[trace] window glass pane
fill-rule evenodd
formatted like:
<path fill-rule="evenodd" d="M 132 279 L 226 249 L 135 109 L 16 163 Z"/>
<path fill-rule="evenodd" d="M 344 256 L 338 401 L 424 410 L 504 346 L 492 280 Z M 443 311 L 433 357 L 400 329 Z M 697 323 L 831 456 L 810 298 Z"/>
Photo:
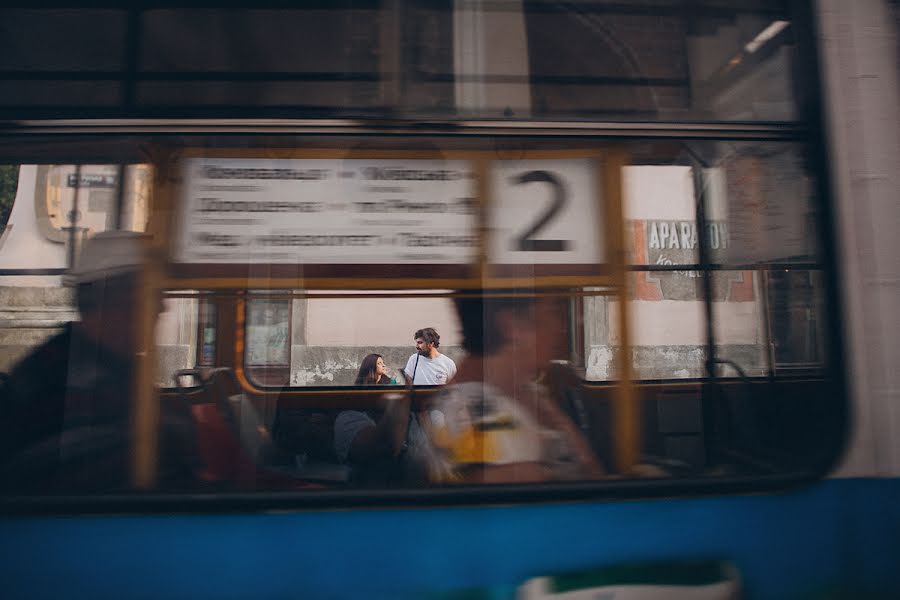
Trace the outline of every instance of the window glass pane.
<path fill-rule="evenodd" d="M 766 302 L 761 291 L 762 271 L 722 271 L 711 273 L 713 323 L 716 339 L 716 358 L 720 361 L 719 374 L 730 377 L 743 375 L 759 376 L 767 374 L 768 358 L 768 334 L 766 318 Z"/>
<path fill-rule="evenodd" d="M 766 286 L 770 317 L 772 358 L 776 372 L 786 372 L 792 369 L 820 367 L 824 364 L 827 320 L 824 303 L 824 276 L 823 272 L 789 269 L 779 269 L 766 272 Z"/>
<path fill-rule="evenodd" d="M 127 15 L 124 11 L 72 9 L 6 10 L 1 17 L 0 67 L 10 71 L 2 104 L 28 108 L 104 106 L 135 110 L 133 105 L 174 109 L 182 115 L 214 108 L 262 108 L 301 111 L 314 116 L 371 114 L 419 118 L 450 117 L 474 118 L 777 122 L 804 120 L 805 86 L 791 79 L 805 72 L 799 63 L 794 20 L 788 2 L 752 1 L 739 4 L 669 0 L 633 6 L 622 2 L 478 2 L 441 0 L 424 3 L 360 3 L 334 7 L 323 4 L 304 9 L 148 9 L 136 14 L 140 35 L 136 74 L 127 71 Z M 123 93 L 135 77 L 135 96 Z M 91 73 L 106 81 L 101 86 Z"/>
<path fill-rule="evenodd" d="M 197 364 L 200 366 L 214 366 L 216 362 L 217 305 L 214 301 L 206 299 L 198 301 L 200 312 L 199 320 L 198 347 Z"/>
<path fill-rule="evenodd" d="M 176 380 L 176 372 L 196 367 L 198 322 L 198 307 L 199 301 L 195 298 L 165 298 L 162 303 L 162 309 L 157 320 L 155 336 L 156 341 L 157 365 L 154 382 L 159 387 L 170 387 L 184 384 Z"/>
<path fill-rule="evenodd" d="M 270 491 L 333 488 L 421 488 L 455 483 L 533 482 L 631 476 L 631 466 L 622 467 L 618 440 L 639 429 L 645 433 L 639 465 L 660 476 L 759 473 L 758 455 L 739 463 L 722 450 L 735 439 L 755 453 L 765 447 L 759 425 L 788 398 L 796 404 L 777 427 L 787 432 L 803 424 L 802 399 L 829 384 L 819 367 L 824 361 L 822 270 L 806 266 L 785 271 L 783 265 L 730 266 L 734 217 L 747 202 L 740 185 L 728 186 L 726 163 L 747 150 L 755 159 L 801 155 L 799 145 L 742 142 L 732 145 L 669 142 L 654 144 L 611 145 L 610 151 L 628 151 L 633 163 L 622 171 L 628 279 L 622 294 L 610 263 L 619 253 L 606 242 L 620 232 L 598 228 L 612 211 L 597 167 L 604 159 L 564 153 L 505 154 L 465 171 L 465 227 L 507 239 L 505 244 L 484 243 L 487 271 L 481 285 L 500 285 L 490 269 L 513 266 L 516 290 L 427 289 L 431 265 L 409 277 L 407 268 L 438 253 L 414 208 L 446 225 L 447 216 L 431 192 L 444 184 L 447 171 L 387 170 L 378 175 L 414 176 L 416 183 L 371 186 L 390 201 L 362 203 L 364 217 L 333 220 L 351 236 L 400 217 L 422 244 L 402 248 L 394 264 L 346 264 L 325 245 L 312 264 L 264 262 L 277 254 L 262 252 L 246 265 L 200 261 L 169 264 L 169 292 L 156 325 L 156 366 L 144 389 L 160 402 L 158 490 Z M 116 165 L 50 165 L 32 168 L 49 227 L 55 215 L 61 234 L 72 224 L 59 216 L 96 205 L 97 220 L 82 245 L 103 238 L 119 171 Z M 135 378 L 111 376 L 110 415 L 66 403 L 61 431 L 81 419 L 117 430 L 119 447 L 107 455 L 127 464 Z M 254 192 L 268 204 L 224 204 L 225 208 L 281 208 L 316 196 L 309 188 L 278 198 L 262 177 L 252 185 L 203 189 L 206 200 L 227 198 L 210 192 Z M 106 298 L 98 321 L 113 341 L 134 325 L 137 297 Z M 573 225 L 598 231 L 574 276 L 567 260 L 546 261 L 585 239 Z M 53 482 L 73 490 L 110 491 L 109 481 L 99 470 L 84 475 L 87 488 L 66 479 Z M 710 303 L 719 382 L 706 382 Z M 205 223 L 220 233 L 226 225 L 242 232 L 253 224 L 238 214 Z M 623 397 L 642 404 L 630 423 L 616 407 Z M 696 196 L 706 199 L 707 229 L 696 232 Z M 140 206 L 140 178 L 126 185 L 127 206 Z M 365 289 L 372 277 L 400 288 L 413 280 L 422 289 Z M 421 337 L 454 367 L 430 366 L 438 357 L 419 348 Z M 528 283 L 547 274 L 560 277 L 549 291 Z M 469 210 L 486 186 L 491 197 L 485 211 Z M 517 465 L 506 481 L 483 466 Z M 126 176 L 143 175 L 148 199 L 151 170 L 138 164 Z M 718 264 L 697 265 L 702 240 Z M 273 210 L 278 235 L 297 233 Z M 174 285 L 188 268 L 197 266 L 195 283 Z M 420 387 L 408 394 L 400 371 L 413 375 Z M 523 223 L 511 220 L 530 199 L 534 201 Z M 803 387 L 782 374 L 804 368 Z M 552 209 L 559 187 L 568 191 L 562 208 Z M 635 388 L 621 385 L 626 360 Z M 385 455 L 385 431 L 412 436 L 391 439 Z M 564 223 L 539 216 L 564 210 Z M 765 223 L 779 223 L 777 213 L 761 211 Z M 735 370 L 755 380 L 738 386 Z M 485 141 L 467 136 L 468 150 Z M 622 328 L 622 312 L 628 313 L 627 340 Z M 228 257 L 245 258 L 227 244 Z M 300 244 L 300 258 L 314 252 Z M 358 279 L 358 290 L 341 288 Z M 189 472 L 169 470 L 180 463 Z"/>
<path fill-rule="evenodd" d="M 734 265 L 758 263 L 813 262 L 819 260 L 815 184 L 808 160 L 801 146 L 790 144 L 742 142 L 720 142 L 711 146 L 697 147 L 710 168 L 704 170 L 705 194 L 708 219 L 726 225 L 720 237 L 720 247 L 716 248 L 711 237 L 711 258 L 714 262 Z"/>
<path fill-rule="evenodd" d="M 531 90 L 531 106 L 535 115 L 559 117 L 647 119 L 705 119 L 729 121 L 788 121 L 797 119 L 802 98 L 796 98 L 792 77 L 796 61 L 796 46 L 787 3 L 757 2 L 742 3 L 741 7 L 672 1 L 636 6 L 610 2 L 570 3 L 527 3 L 525 11 Z M 486 10 L 509 11 L 509 5 L 500 4 Z"/>
<path fill-rule="evenodd" d="M 147 71 L 200 71 L 267 72 L 370 73 L 377 69 L 377 56 L 372 45 L 377 39 L 371 26 L 378 13 L 373 10 L 237 10 L 168 9 L 147 11 L 142 18 L 144 33 L 140 65 Z M 235 52 L 237 45 L 242 46 L 243 52 Z"/>
<path fill-rule="evenodd" d="M 386 367 L 386 381 L 403 384 L 400 373 L 416 355 L 414 333 L 421 329 L 432 328 L 438 333 L 440 353 L 456 361 L 462 356 L 459 328 L 451 301 L 444 298 L 339 298 L 296 298 L 289 300 L 251 300 L 252 312 L 248 313 L 248 344 L 247 365 L 255 367 L 250 373 L 260 372 L 261 368 L 289 367 L 289 382 L 291 386 L 339 386 L 354 385 L 365 357 L 374 353 L 381 355 Z M 289 322 L 291 328 L 289 334 L 290 348 L 281 344 Z M 413 361 L 410 376 L 416 368 Z"/>
<path fill-rule="evenodd" d="M 114 107 L 122 101 L 121 85 L 117 82 L 105 81 L 39 81 L 15 79 L 0 80 L 0 106 L 30 109 L 34 108 L 73 107 Z"/>
<path fill-rule="evenodd" d="M 265 385 L 284 385 L 287 381 L 288 370 L 291 362 L 291 315 L 292 301 L 288 299 L 270 299 L 252 298 L 247 301 L 245 363 L 251 376 Z"/>
<path fill-rule="evenodd" d="M 5 9 L 0 12 L 0 69 L 7 69 L 27 71 L 109 71 L 122 69 L 124 58 L 126 12 L 119 10 L 82 9 Z"/>
<path fill-rule="evenodd" d="M 144 82 L 139 89 L 139 101 L 144 105 L 297 106 L 334 112 L 373 107 L 381 104 L 379 36 L 380 11 L 369 7 L 358 9 L 267 10 L 204 10 L 200 9 L 150 10 L 142 16 L 143 32 L 141 58 L 141 73 L 173 73 L 172 81 Z M 203 77 L 203 73 L 218 74 L 213 80 Z"/>
<path fill-rule="evenodd" d="M 451 3 L 438 3 L 380 6 L 376 2 L 351 8 L 329 7 L 307 9 L 255 10 L 151 10 L 142 16 L 144 33 L 141 57 L 141 72 L 155 76 L 172 72 L 172 80 L 141 83 L 138 100 L 145 105 L 265 106 L 301 108 L 320 114 L 370 112 L 374 109 L 402 110 L 407 114 L 447 114 L 453 112 L 454 92 L 452 13 Z M 217 73 L 213 81 L 196 73 Z M 199 77 L 202 81 L 184 82 Z"/>

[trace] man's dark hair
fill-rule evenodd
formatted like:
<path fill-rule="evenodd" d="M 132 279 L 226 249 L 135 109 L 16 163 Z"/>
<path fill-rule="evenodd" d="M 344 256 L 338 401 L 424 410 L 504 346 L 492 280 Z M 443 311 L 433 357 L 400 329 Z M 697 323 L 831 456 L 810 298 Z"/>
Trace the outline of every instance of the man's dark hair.
<path fill-rule="evenodd" d="M 426 343 L 432 343 L 435 347 L 439 347 L 440 343 L 440 336 L 434 328 L 429 327 L 418 330 L 414 333 L 414 339 L 422 338 Z"/>
<path fill-rule="evenodd" d="M 533 306 L 534 298 L 530 296 L 484 297 L 483 293 L 468 293 L 454 298 L 455 307 L 459 318 L 463 337 L 462 346 L 470 354 L 490 355 L 500 349 L 507 340 L 507 332 L 500 329 L 497 319 L 498 313 L 505 310 L 513 311 L 519 314 L 524 314 Z"/>

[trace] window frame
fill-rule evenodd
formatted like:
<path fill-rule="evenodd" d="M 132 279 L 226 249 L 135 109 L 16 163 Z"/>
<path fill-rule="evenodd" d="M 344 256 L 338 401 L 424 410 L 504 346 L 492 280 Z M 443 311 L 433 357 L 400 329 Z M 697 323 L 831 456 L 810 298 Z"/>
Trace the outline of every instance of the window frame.
<path fill-rule="evenodd" d="M 65 514 L 147 512 L 232 512 L 350 507 L 406 507 L 508 502 L 548 502 L 705 495 L 741 492 L 773 492 L 815 481 L 831 468 L 842 450 L 847 433 L 846 426 L 817 464 L 810 465 L 805 471 L 754 478 L 751 482 L 742 477 L 698 478 L 673 481 L 643 480 L 603 481 L 587 484 L 556 484 L 458 487 L 415 490 L 368 490 L 220 495 L 213 494 L 196 497 L 146 493 L 85 497 L 64 496 L 36 498 L 0 497 L 0 512 L 7 514 Z M 803 123 L 770 124 L 671 122 L 639 123 L 590 123 L 584 126 L 568 122 L 455 122 L 456 136 L 495 134 L 513 140 L 523 135 L 572 136 L 590 140 L 629 139 L 714 139 L 795 140 L 807 143 L 816 176 L 818 216 L 822 247 L 829 343 L 827 350 L 837 368 L 834 374 L 839 404 L 831 408 L 846 423 L 848 397 L 840 314 L 839 273 L 837 269 L 835 216 L 831 201 L 825 124 L 821 107 L 824 90 L 819 79 L 810 5 L 800 2 L 800 18 L 795 20 L 802 53 L 816 91 Z M 23 109 L 19 114 L 1 113 L 12 126 L 0 133 L 0 155 L 17 164 L 57 162 L 71 164 L 142 162 L 146 140 L 155 142 L 204 133 L 211 136 L 270 135 L 374 135 L 421 136 L 424 132 L 446 137 L 446 124 L 397 121 L 386 128 L 380 123 L 363 119 L 350 122 L 292 122 L 270 125 L 240 118 L 239 111 L 225 112 L 228 122 L 170 120 L 146 121 L 131 110 L 82 114 L 84 118 L 99 116 L 101 121 L 67 123 L 51 117 L 68 116 L 63 110 L 52 114 L 38 113 L 45 119 L 25 122 L 19 119 L 35 115 Z M 712 324 L 709 275 L 716 269 L 702 252 L 698 264 L 703 267 L 707 324 Z M 708 332 L 709 356 L 715 357 L 715 340 L 711 325 Z M 706 383 L 714 388 L 717 378 L 713 368 Z M 0 275 L 19 275 L 21 270 L 0 270 Z M 699 215 L 698 230 L 706 216 Z M 73 163 L 73 152 L 80 155 Z"/>

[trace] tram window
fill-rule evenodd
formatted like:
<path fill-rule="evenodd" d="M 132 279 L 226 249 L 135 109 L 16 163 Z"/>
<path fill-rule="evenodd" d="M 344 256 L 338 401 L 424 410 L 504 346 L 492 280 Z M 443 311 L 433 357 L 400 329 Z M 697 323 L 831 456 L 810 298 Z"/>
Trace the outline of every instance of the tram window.
<path fill-rule="evenodd" d="M 245 364 L 251 377 L 265 385 L 283 386 L 288 383 L 291 363 L 292 313 L 292 300 L 276 298 L 251 298 L 247 300 L 246 317 L 246 343 Z"/>
<path fill-rule="evenodd" d="M 739 142 L 720 142 L 707 147 L 698 148 L 709 168 L 704 170 L 706 209 L 712 215 L 722 215 L 728 226 L 717 238 L 710 238 L 711 263 L 736 265 L 765 263 L 809 263 L 819 260 L 815 182 L 801 147 L 791 144 Z"/>
<path fill-rule="evenodd" d="M 770 365 L 769 348 L 769 325 L 767 321 L 767 305 L 762 295 L 761 272 L 748 270 L 738 271 L 716 271 L 709 274 L 712 293 L 712 324 L 715 337 L 716 358 L 727 362 L 728 368 L 720 368 L 719 373 L 726 376 L 758 376 L 767 374 Z"/>
<path fill-rule="evenodd" d="M 771 317 L 769 325 L 772 363 L 776 372 L 820 366 L 824 363 L 826 334 L 825 325 L 827 321 L 824 310 L 824 274 L 820 271 L 811 271 L 791 269 L 766 271 L 765 287 Z"/>
<path fill-rule="evenodd" d="M 718 240 L 709 237 L 709 261 L 722 269 L 710 274 L 714 326 L 718 358 L 727 359 L 748 375 L 778 372 L 786 368 L 820 368 L 824 363 L 824 292 L 818 246 L 819 216 L 816 211 L 815 182 L 801 149 L 797 145 L 747 142 L 720 142 L 698 150 L 709 167 L 703 170 L 707 215 L 721 216 L 725 226 Z"/>
<path fill-rule="evenodd" d="M 197 365 L 203 367 L 212 367 L 216 365 L 216 358 L 217 306 L 215 302 L 209 299 L 200 299 L 199 304 L 197 358 Z"/>
<path fill-rule="evenodd" d="M 404 383 L 399 372 L 405 367 L 410 356 L 416 353 L 414 333 L 429 326 L 439 333 L 440 352 L 457 361 L 462 354 L 458 326 L 451 301 L 447 298 L 405 297 L 401 296 L 392 298 L 347 297 L 275 299 L 252 299 L 248 304 L 246 365 L 250 376 L 260 385 L 321 386 L 343 386 L 354 385 L 362 360 L 368 355 L 374 353 L 382 355 L 387 368 L 388 377 L 398 384 Z M 281 374 L 285 381 L 274 381 L 276 371 Z"/>
<path fill-rule="evenodd" d="M 623 198 L 629 244 L 632 281 L 630 310 L 635 357 L 634 372 L 637 378 L 706 377 L 708 335 L 703 305 L 710 303 L 717 360 L 727 360 L 748 376 L 770 373 L 791 355 L 803 355 L 796 363 L 810 366 L 821 363 L 823 296 L 821 284 L 814 291 L 808 271 L 787 280 L 782 273 L 797 273 L 797 266 L 806 265 L 821 279 L 817 256 L 818 219 L 813 179 L 798 145 L 748 142 L 719 142 L 690 145 L 682 164 L 641 164 L 623 169 Z M 680 356 L 677 369 L 665 370 L 665 357 L 642 364 L 642 352 L 664 352 L 667 357 Z M 697 203 L 703 200 L 703 226 L 698 228 Z M 675 339 L 654 339 L 653 330 L 673 335 Z"/>
<path fill-rule="evenodd" d="M 168 297 L 162 301 L 162 310 L 157 318 L 155 335 L 156 345 L 157 368 L 154 377 L 155 385 L 162 387 L 172 387 L 175 375 L 178 371 L 196 367 L 196 358 L 200 344 L 198 338 L 198 309 L 199 300 L 191 297 Z"/>
<path fill-rule="evenodd" d="M 446 113 L 452 109 L 454 88 L 453 81 L 452 24 L 445 7 L 413 5 L 402 7 L 402 19 L 392 5 L 380 7 L 376 4 L 298 9 L 228 11 L 196 9 L 171 9 L 149 10 L 142 16 L 143 42 L 140 60 L 142 72 L 153 72 L 156 80 L 140 82 L 137 90 L 140 103 L 153 106 L 223 106 L 302 107 L 317 113 L 369 112 L 383 106 L 403 107 L 409 110 Z M 217 81 L 196 80 L 195 72 L 221 74 Z M 248 73 L 252 73 L 252 81 L 246 81 Z"/>
<path fill-rule="evenodd" d="M 53 107 L 121 107 L 130 101 L 129 87 L 133 82 L 138 107 L 199 114 L 210 109 L 303 110 L 314 115 L 367 114 L 400 110 L 406 115 L 527 118 L 640 119 L 786 122 L 802 120 L 808 86 L 793 80 L 805 73 L 799 66 L 792 2 L 760 0 L 732 4 L 667 0 L 644 6 L 604 2 L 368 3 L 293 9 L 203 9 L 146 8 L 135 15 L 140 43 L 133 71 L 127 61 L 128 12 L 121 10 L 4 10 L 2 66 L 9 74 L 1 85 L 0 107 L 26 107 L 34 113 Z M 76 32 L 89 30 L 103 32 L 88 39 Z M 485 33 L 494 29 L 504 31 L 500 37 Z M 17 72 L 29 72 L 28 78 L 16 79 Z"/>
<path fill-rule="evenodd" d="M 658 2 L 649 10 L 630 10 L 603 3 L 561 6 L 551 3 L 527 3 L 525 11 L 533 111 L 542 116 L 588 116 L 615 115 L 627 118 L 681 119 L 689 116 L 722 120 L 788 121 L 797 119 L 804 99 L 795 94 L 799 88 L 790 81 L 797 58 L 793 27 L 788 3 L 742 2 L 739 6 L 704 3 Z M 504 13 L 506 5 L 488 4 L 485 13 Z"/>

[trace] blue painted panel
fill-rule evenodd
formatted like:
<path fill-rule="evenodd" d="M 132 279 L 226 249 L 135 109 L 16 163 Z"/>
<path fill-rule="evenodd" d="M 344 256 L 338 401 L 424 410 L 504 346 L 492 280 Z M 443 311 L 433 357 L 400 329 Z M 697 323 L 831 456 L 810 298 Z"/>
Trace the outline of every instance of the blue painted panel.
<path fill-rule="evenodd" d="M 5 598 L 83 597 L 88 598 L 288 598 L 415 597 L 456 588 L 486 587 L 505 598 L 523 580 L 536 575 L 629 562 L 662 559 L 717 558 L 731 560 L 740 568 L 748 598 L 759 599 L 836 596 L 900 597 L 900 480 L 831 480 L 797 492 L 771 495 L 601 503 L 397 510 L 320 511 L 290 514 L 6 519 L 2 523 L 0 574 Z"/>

